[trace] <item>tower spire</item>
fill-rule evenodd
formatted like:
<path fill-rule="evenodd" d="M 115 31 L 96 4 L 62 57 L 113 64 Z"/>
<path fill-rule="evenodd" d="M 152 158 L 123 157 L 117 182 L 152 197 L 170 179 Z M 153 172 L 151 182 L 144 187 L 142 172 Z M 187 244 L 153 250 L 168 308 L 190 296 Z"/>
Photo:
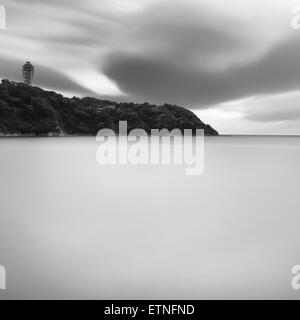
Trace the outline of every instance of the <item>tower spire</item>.
<path fill-rule="evenodd" d="M 24 83 L 31 86 L 32 84 L 34 73 L 34 66 L 30 63 L 29 58 L 26 63 L 23 66 L 23 75 Z"/>

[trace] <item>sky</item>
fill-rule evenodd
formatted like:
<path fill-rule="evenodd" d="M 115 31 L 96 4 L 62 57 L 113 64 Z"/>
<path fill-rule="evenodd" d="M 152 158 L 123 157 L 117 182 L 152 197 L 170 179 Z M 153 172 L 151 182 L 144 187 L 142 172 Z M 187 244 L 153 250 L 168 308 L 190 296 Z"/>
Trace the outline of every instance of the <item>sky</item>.
<path fill-rule="evenodd" d="M 184 106 L 197 114 L 201 120 L 210 124 L 222 134 L 300 134 L 300 57 L 300 29 L 295 28 L 300 22 L 300 0 L 111 0 L 0 0 L 6 11 L 6 30 L 0 30 L 0 78 L 22 81 L 21 67 L 28 58 L 33 63 L 36 71 L 33 84 L 71 96 L 92 96 L 119 101 L 147 102 L 159 104 L 168 103 Z"/>

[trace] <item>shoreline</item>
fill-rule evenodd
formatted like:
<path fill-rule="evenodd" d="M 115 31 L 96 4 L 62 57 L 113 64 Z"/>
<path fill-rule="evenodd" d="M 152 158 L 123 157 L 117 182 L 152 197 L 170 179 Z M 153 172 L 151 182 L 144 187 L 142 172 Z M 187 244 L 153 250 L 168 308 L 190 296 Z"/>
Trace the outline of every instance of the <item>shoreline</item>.
<path fill-rule="evenodd" d="M 230 137 L 234 137 L 241 138 L 239 137 L 250 138 L 300 138 L 300 135 L 259 135 L 233 134 L 221 134 L 217 135 L 208 135 L 203 137 L 208 138 L 216 138 L 220 137 L 223 138 Z M 0 139 L 11 138 L 9 139 L 16 138 L 69 138 L 90 137 L 96 137 L 96 135 L 66 135 L 56 136 L 42 135 L 38 136 L 30 135 L 0 135 Z M 120 136 L 117 133 L 116 136 Z"/>

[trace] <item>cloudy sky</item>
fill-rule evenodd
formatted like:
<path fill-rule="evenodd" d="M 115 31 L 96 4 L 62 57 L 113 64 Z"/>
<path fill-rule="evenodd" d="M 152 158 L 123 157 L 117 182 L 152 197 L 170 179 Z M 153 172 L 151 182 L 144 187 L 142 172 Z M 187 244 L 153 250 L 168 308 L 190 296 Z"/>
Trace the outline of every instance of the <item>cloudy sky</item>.
<path fill-rule="evenodd" d="M 170 103 L 181 105 L 193 110 L 202 120 L 209 123 L 223 134 L 300 134 L 300 30 L 292 29 L 291 20 L 297 15 L 291 11 L 295 5 L 300 4 L 299 0 L 112 0 L 0 0 L 0 4 L 6 8 L 7 26 L 6 31 L 0 31 L 0 77 L 21 81 L 21 66 L 28 57 L 36 67 L 35 84 L 47 89 L 55 90 L 69 96 L 92 96 L 137 102 Z"/>

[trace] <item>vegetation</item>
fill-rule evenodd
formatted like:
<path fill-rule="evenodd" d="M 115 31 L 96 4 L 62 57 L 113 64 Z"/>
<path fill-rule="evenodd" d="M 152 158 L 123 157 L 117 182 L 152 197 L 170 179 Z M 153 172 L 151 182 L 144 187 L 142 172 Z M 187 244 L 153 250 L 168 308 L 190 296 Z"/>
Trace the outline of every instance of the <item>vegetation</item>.
<path fill-rule="evenodd" d="M 70 98 L 66 98 L 57 93 L 43 90 L 37 87 L 32 87 L 22 83 L 17 83 L 6 80 L 2 80 L 2 84 L 0 84 L 0 134 L 5 135 L 52 136 L 69 135 L 95 135 L 101 128 L 109 128 L 117 132 L 119 120 L 127 120 L 128 124 L 128 131 L 137 128 L 145 129 L 148 133 L 152 129 L 161 129 L 165 128 L 171 130 L 175 128 L 184 129 L 204 129 L 206 135 L 215 135 L 219 134 L 215 130 L 198 119 L 195 114 L 188 110 L 181 107 L 166 104 L 159 106 L 148 104 L 119 103 L 86 97 L 81 99 L 76 97 Z"/>

